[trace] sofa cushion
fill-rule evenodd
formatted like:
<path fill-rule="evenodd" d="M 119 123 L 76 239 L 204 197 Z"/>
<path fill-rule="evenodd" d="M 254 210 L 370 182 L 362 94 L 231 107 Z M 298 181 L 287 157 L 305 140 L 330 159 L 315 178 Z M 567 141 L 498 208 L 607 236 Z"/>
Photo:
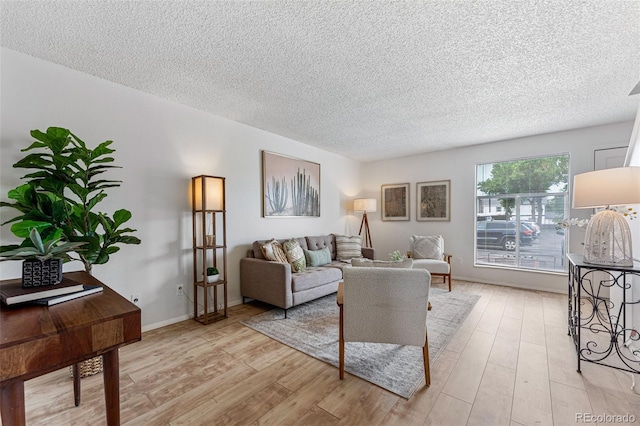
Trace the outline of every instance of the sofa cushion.
<path fill-rule="evenodd" d="M 328 247 L 332 259 L 336 259 L 335 236 L 331 234 L 330 235 L 316 236 L 306 236 L 307 249 L 313 251 L 322 249 Z"/>
<path fill-rule="evenodd" d="M 294 238 L 283 243 L 283 247 L 287 257 L 288 262 L 291 264 L 291 268 L 293 272 L 301 272 L 305 270 L 306 266 L 306 261 L 303 249 L 300 245 Z"/>
<path fill-rule="evenodd" d="M 307 266 L 311 267 L 315 267 L 325 265 L 331 263 L 331 256 L 329 248 L 325 246 L 325 248 L 317 250 L 303 250 L 304 252 Z"/>
<path fill-rule="evenodd" d="M 411 244 L 411 250 L 413 258 L 418 259 L 435 259 L 442 260 L 444 253 L 444 241 L 442 235 L 432 236 L 420 236 L 414 235 L 410 238 Z"/>
<path fill-rule="evenodd" d="M 273 239 L 261 245 L 261 251 L 263 255 L 266 260 L 279 262 L 284 263 L 288 262 L 287 258 L 281 243 L 274 239 Z"/>
<path fill-rule="evenodd" d="M 375 267 L 398 268 L 412 268 L 414 262 L 412 258 L 407 258 L 397 261 L 369 260 L 371 259 L 356 259 L 351 259 L 351 265 L 355 267 Z"/>
<path fill-rule="evenodd" d="M 325 285 L 334 282 L 340 281 L 342 278 L 342 272 L 340 269 L 331 267 L 311 267 L 300 273 L 292 274 L 291 278 L 292 284 L 292 290 L 294 293 L 307 290 Z"/>
<path fill-rule="evenodd" d="M 335 235 L 337 255 L 336 256 L 337 260 L 347 260 L 355 258 L 362 258 L 361 237 L 359 236 L 351 236 Z"/>
<path fill-rule="evenodd" d="M 450 264 L 443 260 L 429 259 L 415 259 L 413 262 L 413 269 L 425 269 L 434 274 L 450 274 Z"/>

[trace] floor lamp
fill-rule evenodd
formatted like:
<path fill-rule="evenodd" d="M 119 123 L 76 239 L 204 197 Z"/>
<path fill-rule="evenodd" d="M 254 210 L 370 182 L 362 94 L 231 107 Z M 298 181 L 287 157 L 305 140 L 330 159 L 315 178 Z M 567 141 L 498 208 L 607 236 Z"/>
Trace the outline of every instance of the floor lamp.
<path fill-rule="evenodd" d="M 368 199 L 363 198 L 359 199 L 354 199 L 354 212 L 363 212 L 362 222 L 360 226 L 359 235 L 361 235 L 364 228 L 363 247 L 372 247 L 372 243 L 368 221 L 367 212 L 375 212 L 377 208 L 377 204 L 376 199 Z"/>
<path fill-rule="evenodd" d="M 573 208 L 588 208 L 605 207 L 605 209 L 595 214 L 590 220 L 586 229 L 584 247 L 584 263 L 612 266 L 633 266 L 632 244 L 630 228 L 623 215 L 614 210 L 608 210 L 609 206 L 617 206 L 640 203 L 640 167 L 622 167 L 602 170 L 580 174 L 574 176 L 573 198 Z"/>

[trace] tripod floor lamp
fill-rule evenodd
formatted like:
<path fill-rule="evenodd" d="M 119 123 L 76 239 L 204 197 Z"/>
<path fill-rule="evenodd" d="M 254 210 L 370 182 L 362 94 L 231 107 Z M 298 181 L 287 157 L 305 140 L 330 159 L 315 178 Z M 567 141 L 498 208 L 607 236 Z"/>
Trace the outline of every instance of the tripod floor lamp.
<path fill-rule="evenodd" d="M 372 247 L 372 244 L 370 232 L 367 215 L 367 212 L 375 212 L 377 208 L 377 204 L 376 199 L 367 199 L 363 198 L 359 199 L 354 199 L 354 212 L 363 212 L 362 222 L 360 226 L 359 235 L 361 235 L 364 227 L 363 247 Z"/>

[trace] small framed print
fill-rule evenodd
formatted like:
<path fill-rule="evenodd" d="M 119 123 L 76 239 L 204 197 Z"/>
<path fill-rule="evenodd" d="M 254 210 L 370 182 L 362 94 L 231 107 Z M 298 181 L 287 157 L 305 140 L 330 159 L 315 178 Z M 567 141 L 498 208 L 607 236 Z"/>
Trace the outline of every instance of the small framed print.
<path fill-rule="evenodd" d="M 382 221 L 410 221 L 409 202 L 410 183 L 403 183 L 401 184 L 387 184 L 381 186 Z"/>
<path fill-rule="evenodd" d="M 417 184 L 417 221 L 450 221 L 450 180 L 444 180 L 442 181 L 422 182 Z"/>

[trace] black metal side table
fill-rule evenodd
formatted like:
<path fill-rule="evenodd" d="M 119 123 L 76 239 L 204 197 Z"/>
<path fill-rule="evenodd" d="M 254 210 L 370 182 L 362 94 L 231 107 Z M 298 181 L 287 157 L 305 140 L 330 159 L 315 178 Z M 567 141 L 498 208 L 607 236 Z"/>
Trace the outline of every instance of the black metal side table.
<path fill-rule="evenodd" d="M 631 309 L 632 305 L 640 304 L 640 298 L 632 299 L 632 277 L 635 276 L 636 285 L 640 284 L 640 263 L 636 262 L 633 267 L 604 266 L 585 263 L 582 254 L 568 254 L 569 266 L 568 295 L 568 334 L 572 338 L 577 354 L 577 371 L 581 372 L 581 361 L 594 363 L 621 370 L 640 374 L 640 334 L 633 330 L 633 324 L 626 325 L 627 308 Z M 621 290 L 621 301 L 612 302 L 607 293 L 607 289 L 614 291 Z"/>

